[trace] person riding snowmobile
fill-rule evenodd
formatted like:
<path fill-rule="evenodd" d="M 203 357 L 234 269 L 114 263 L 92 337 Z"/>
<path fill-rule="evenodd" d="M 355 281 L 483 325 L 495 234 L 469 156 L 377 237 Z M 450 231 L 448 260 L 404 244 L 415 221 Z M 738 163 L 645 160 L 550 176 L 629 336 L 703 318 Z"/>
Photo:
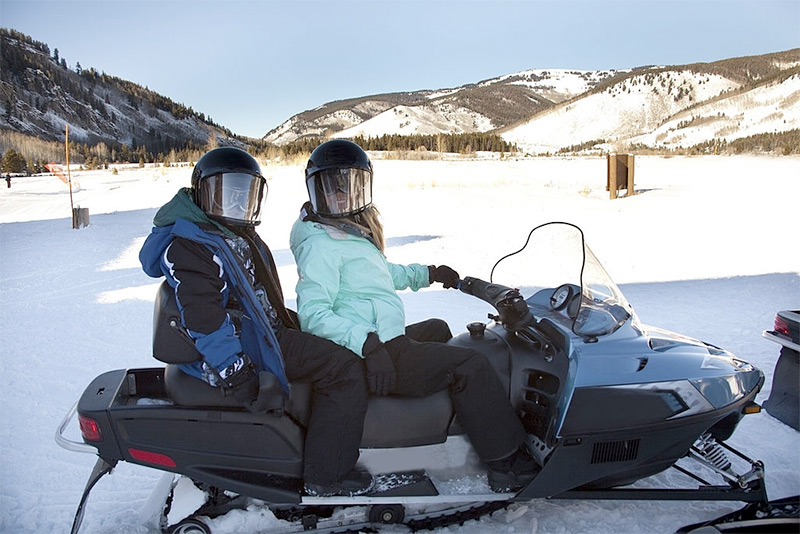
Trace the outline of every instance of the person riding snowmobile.
<path fill-rule="evenodd" d="M 262 200 L 268 188 L 256 160 L 245 151 L 232 147 L 221 147 L 210 151 L 200 158 L 192 172 L 191 187 L 182 189 L 155 216 L 153 229 L 141 249 L 140 258 L 144 271 L 151 277 L 165 277 L 175 294 L 183 327 L 202 357 L 201 361 L 181 364 L 180 369 L 187 374 L 221 388 L 251 410 L 258 412 L 259 370 L 274 373 L 288 393 L 291 380 L 311 381 L 313 407 L 305 438 L 303 475 L 306 493 L 317 496 L 356 495 L 368 492 L 373 484 L 372 475 L 356 468 L 368 397 L 363 366 L 358 356 L 328 340 L 298 330 L 294 316 L 286 307 L 272 254 L 254 229 L 260 222 Z"/>
<path fill-rule="evenodd" d="M 515 491 L 527 484 L 538 471 L 538 466 L 528 453 L 525 432 L 497 375 L 484 355 L 474 350 L 444 343 L 452 336 L 444 321 L 406 327 L 404 308 L 397 291 L 408 287 L 415 291 L 439 281 L 446 288 L 457 287 L 459 274 L 448 266 L 402 265 L 390 263 L 384 255 L 383 228 L 376 208 L 372 204 L 372 163 L 361 147 L 348 140 L 330 140 L 312 151 L 305 173 L 309 197 L 291 231 L 290 246 L 297 265 L 299 280 L 296 286 L 299 322 L 302 330 L 331 340 L 364 357 L 370 391 L 377 395 L 425 396 L 444 389 L 449 391 L 457 415 L 478 455 L 487 464 L 490 487 L 497 492 Z M 420 336 L 420 329 L 428 332 Z"/>

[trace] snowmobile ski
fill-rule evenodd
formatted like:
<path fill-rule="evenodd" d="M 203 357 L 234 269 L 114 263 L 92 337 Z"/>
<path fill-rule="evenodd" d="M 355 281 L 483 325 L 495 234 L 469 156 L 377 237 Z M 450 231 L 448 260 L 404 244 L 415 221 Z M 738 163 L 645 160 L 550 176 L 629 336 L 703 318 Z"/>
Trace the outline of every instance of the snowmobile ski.
<path fill-rule="evenodd" d="M 675 534 L 748 533 L 758 534 L 783 533 L 793 533 L 800 532 L 800 495 L 763 503 L 765 502 L 750 503 L 741 509 L 709 521 L 701 522 L 686 526 L 679 529 Z"/>

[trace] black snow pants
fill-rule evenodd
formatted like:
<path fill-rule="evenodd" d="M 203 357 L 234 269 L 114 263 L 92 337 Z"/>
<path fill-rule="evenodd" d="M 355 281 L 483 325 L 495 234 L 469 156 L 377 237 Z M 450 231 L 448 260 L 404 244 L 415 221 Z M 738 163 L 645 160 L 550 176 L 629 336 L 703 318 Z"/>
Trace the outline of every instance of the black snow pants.
<path fill-rule="evenodd" d="M 453 402 L 456 415 L 481 460 L 485 462 L 503 458 L 513 453 L 526 440 L 525 431 L 508 399 L 508 395 L 493 367 L 482 353 L 468 348 L 444 344 L 451 336 L 449 329 L 444 321 L 434 319 L 406 327 L 406 334 L 389 341 L 384 344 L 394 364 L 396 373 L 396 385 L 390 394 L 404 396 L 426 396 L 443 389 L 447 389 Z"/>
<path fill-rule="evenodd" d="M 304 480 L 313 484 L 332 485 L 343 475 L 350 471 L 358 460 L 368 396 L 363 364 L 361 358 L 349 350 L 328 340 L 297 330 L 279 328 L 276 333 L 283 355 L 286 374 L 289 381 L 298 380 L 310 382 L 312 387 L 311 412 L 305 441 L 304 460 Z"/>

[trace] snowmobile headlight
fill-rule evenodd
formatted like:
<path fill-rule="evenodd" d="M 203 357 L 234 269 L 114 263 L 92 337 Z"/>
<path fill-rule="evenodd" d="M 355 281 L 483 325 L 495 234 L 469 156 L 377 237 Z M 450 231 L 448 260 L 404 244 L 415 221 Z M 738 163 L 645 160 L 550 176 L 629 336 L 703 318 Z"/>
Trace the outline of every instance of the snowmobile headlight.
<path fill-rule="evenodd" d="M 734 374 L 723 376 L 702 378 L 690 380 L 696 389 L 716 408 L 721 408 L 738 400 L 748 392 L 742 381 L 740 374 Z"/>
<path fill-rule="evenodd" d="M 672 417 L 684 417 L 713 410 L 712 405 L 697 386 L 687 380 L 679 380 L 671 383 L 672 390 L 682 401 L 688 408 Z"/>

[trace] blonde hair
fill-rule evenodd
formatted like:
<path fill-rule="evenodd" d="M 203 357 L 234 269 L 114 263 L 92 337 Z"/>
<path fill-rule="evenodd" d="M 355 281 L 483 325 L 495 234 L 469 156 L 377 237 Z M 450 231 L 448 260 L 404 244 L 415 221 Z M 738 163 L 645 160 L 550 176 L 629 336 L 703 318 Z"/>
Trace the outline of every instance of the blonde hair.
<path fill-rule="evenodd" d="M 353 221 L 357 224 L 367 229 L 371 235 L 374 242 L 381 252 L 384 252 L 385 246 L 384 232 L 382 223 L 380 219 L 380 213 L 374 205 L 370 205 L 367 209 L 353 216 Z"/>

